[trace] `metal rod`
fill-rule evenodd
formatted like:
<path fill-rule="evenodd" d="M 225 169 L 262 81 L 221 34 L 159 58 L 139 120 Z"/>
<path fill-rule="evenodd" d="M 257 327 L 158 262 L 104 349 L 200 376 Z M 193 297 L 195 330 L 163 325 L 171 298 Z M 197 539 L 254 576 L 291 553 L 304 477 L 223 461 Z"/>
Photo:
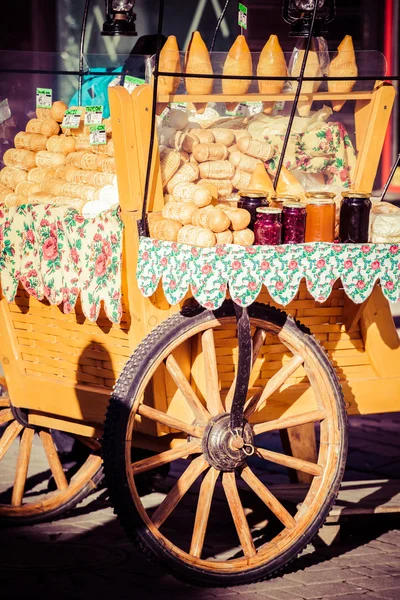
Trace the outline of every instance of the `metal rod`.
<path fill-rule="evenodd" d="M 237 376 L 233 400 L 232 403 L 230 419 L 230 426 L 232 430 L 243 427 L 244 423 L 243 416 L 244 408 L 250 379 L 252 364 L 252 341 L 250 320 L 247 308 L 240 306 L 234 302 L 233 304 L 237 323 L 238 339 L 238 346 L 239 350 L 238 359 Z"/>
<path fill-rule="evenodd" d="M 252 76 L 248 75 L 242 76 L 238 75 L 208 74 L 186 73 L 159 71 L 158 76 L 166 76 L 190 78 L 195 78 L 229 80 L 272 81 L 300 81 L 300 76 L 295 77 L 287 76 L 283 77 L 267 76 Z M 345 77 L 339 76 L 335 77 L 319 76 L 312 77 L 306 76 L 302 77 L 302 81 L 356 81 L 388 81 L 386 80 L 400 81 L 400 75 L 389 75 L 389 76 L 378 74 L 379 75 L 359 76 L 353 76 Z"/>
<path fill-rule="evenodd" d="M 158 70 L 162 41 L 163 11 L 164 13 L 164 0 L 159 0 L 159 15 L 157 37 L 157 48 L 155 62 L 153 93 L 151 119 L 151 126 L 149 148 L 146 173 L 143 204 L 142 209 L 141 219 L 138 223 L 139 236 L 149 237 L 149 231 L 147 215 L 147 207 L 149 191 L 154 144 L 156 117 L 157 94 L 158 88 Z"/>
<path fill-rule="evenodd" d="M 400 163 L 400 153 L 399 153 L 390 173 L 382 192 L 380 199 L 381 202 L 384 198 L 386 194 L 391 182 Z"/>
<path fill-rule="evenodd" d="M 85 0 L 85 4 L 80 38 L 79 61 L 78 87 L 78 106 L 81 106 L 82 102 L 82 93 L 83 77 L 84 73 L 83 69 L 84 63 L 84 52 L 85 38 L 87 23 L 90 1 L 91 0 Z"/>
<path fill-rule="evenodd" d="M 230 3 L 230 0 L 226 0 L 226 2 L 223 8 L 217 23 L 212 40 L 210 47 L 210 52 L 214 51 L 214 47 L 219 30 L 222 22 L 225 16 L 226 11 Z"/>
<path fill-rule="evenodd" d="M 276 190 L 283 164 L 290 137 L 291 131 L 295 116 L 301 92 L 302 85 L 312 39 L 312 35 L 314 30 L 315 21 L 318 8 L 318 0 L 314 0 L 314 7 L 309 34 L 307 38 L 306 47 L 299 75 L 299 80 L 296 91 L 294 100 L 292 106 L 288 124 L 278 165 L 277 168 L 274 180 L 274 189 Z"/>

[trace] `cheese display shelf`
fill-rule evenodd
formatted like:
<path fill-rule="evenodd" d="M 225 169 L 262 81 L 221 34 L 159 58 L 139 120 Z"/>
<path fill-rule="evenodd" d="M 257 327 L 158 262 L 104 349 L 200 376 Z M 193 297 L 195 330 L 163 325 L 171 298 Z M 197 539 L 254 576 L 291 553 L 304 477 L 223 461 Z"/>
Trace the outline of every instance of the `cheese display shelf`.
<path fill-rule="evenodd" d="M 91 313 L 89 293 L 72 302 L 60 295 L 61 309 L 45 289 L 48 273 L 42 277 L 44 298 L 22 283 L 13 298 L 2 297 L 0 326 L 4 394 L 0 399 L 0 423 L 5 426 L 0 442 L 1 459 L 21 435 L 15 479 L 1 496 L 0 517 L 16 522 L 29 522 L 62 514 L 96 484 L 101 463 L 100 442 L 112 504 L 135 543 L 175 575 L 196 584 L 233 585 L 268 577 L 295 557 L 312 540 L 331 509 L 344 473 L 347 444 L 346 415 L 398 410 L 400 387 L 397 364 L 400 347 L 387 299 L 398 300 L 398 246 L 394 244 L 307 244 L 256 246 L 250 212 L 236 206 L 238 193 L 252 185 L 270 196 L 294 193 L 297 199 L 314 188 L 333 189 L 337 200 L 346 189 L 371 193 L 394 98 L 394 87 L 384 82 L 385 66 L 381 54 L 373 65 L 352 53 L 348 72 L 355 80 L 339 91 L 307 89 L 308 81 L 296 101 L 299 114 L 291 115 L 291 92 L 284 88 L 287 75 L 282 75 L 279 91 L 261 89 L 255 114 L 250 102 L 262 80 L 235 91 L 198 85 L 210 64 L 198 35 L 194 35 L 201 60 L 187 58 L 185 70 L 193 75 L 194 88 L 181 77 L 180 54 L 175 54 L 175 71 L 158 56 L 159 74 L 154 79 L 147 63 L 147 82 L 130 89 L 121 85 L 108 87 L 113 156 L 69 152 L 64 164 L 86 172 L 85 163 L 115 168 L 119 203 L 115 239 L 95 230 L 93 240 L 97 255 L 84 251 L 86 262 L 101 277 L 117 252 L 122 230 L 122 262 L 116 264 L 121 283 L 110 296 L 111 282 L 104 282 L 109 304 Z M 24 493 L 33 438 L 38 431 L 58 490 L 37 501 Z M 89 448 L 89 457 L 70 481 L 65 478 L 53 438 L 52 431 L 69 433 Z M 295 504 L 281 498 L 269 489 L 275 478 L 297 482 L 303 496 Z M 257 75 L 258 55 L 247 61 L 246 77 Z M 211 64 L 227 65 L 233 54 L 212 55 Z M 377 76 L 376 81 L 357 81 L 354 59 L 361 73 Z M 274 75 L 258 73 L 268 85 Z M 84 220 L 84 205 L 73 213 Z M 68 241 L 76 239 L 65 223 Z M 74 246 L 70 242 L 67 266 Z M 53 253 L 60 247 L 47 243 Z"/>

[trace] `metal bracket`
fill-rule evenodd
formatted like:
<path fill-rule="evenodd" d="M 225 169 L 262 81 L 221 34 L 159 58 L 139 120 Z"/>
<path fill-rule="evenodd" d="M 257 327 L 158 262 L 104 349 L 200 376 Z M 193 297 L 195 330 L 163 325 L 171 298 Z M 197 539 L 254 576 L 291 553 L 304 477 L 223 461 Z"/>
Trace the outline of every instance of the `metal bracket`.
<path fill-rule="evenodd" d="M 239 351 L 237 377 L 230 418 L 230 426 L 232 431 L 238 428 L 243 428 L 244 423 L 243 416 L 243 411 L 248 389 L 252 365 L 252 339 L 249 315 L 247 309 L 233 303 L 237 322 L 238 334 L 238 341 Z"/>

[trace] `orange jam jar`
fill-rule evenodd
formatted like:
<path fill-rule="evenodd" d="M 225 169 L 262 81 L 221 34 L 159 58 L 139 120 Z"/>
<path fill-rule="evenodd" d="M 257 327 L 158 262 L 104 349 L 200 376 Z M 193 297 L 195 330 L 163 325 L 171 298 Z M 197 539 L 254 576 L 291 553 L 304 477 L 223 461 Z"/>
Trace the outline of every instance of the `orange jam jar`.
<path fill-rule="evenodd" d="M 333 242 L 335 238 L 335 229 L 336 207 L 334 200 L 335 194 L 330 192 L 306 192 L 306 204 L 307 218 L 306 225 L 305 242 Z"/>

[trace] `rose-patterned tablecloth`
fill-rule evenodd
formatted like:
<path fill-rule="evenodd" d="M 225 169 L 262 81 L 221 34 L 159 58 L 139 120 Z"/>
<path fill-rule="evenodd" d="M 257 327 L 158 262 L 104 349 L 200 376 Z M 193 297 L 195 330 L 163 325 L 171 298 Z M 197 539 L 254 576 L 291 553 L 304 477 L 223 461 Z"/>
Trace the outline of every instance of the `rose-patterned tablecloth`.
<path fill-rule="evenodd" d="M 201 248 L 142 237 L 140 244 L 137 278 L 140 290 L 146 298 L 154 293 L 161 279 L 167 301 L 172 305 L 178 303 L 183 299 L 189 288 L 199 304 L 208 309 L 218 308 L 225 299 L 228 286 L 232 300 L 245 307 L 255 301 L 264 284 L 274 301 L 284 306 L 290 303 L 297 293 L 301 280 L 305 278 L 309 292 L 317 302 L 324 302 L 329 296 L 337 279 L 341 279 L 346 294 L 356 303 L 363 303 L 371 293 L 376 282 L 380 280 L 383 292 L 390 302 L 400 302 L 400 246 L 385 244 L 340 244 L 318 243 L 293 245 L 244 247 L 233 245 L 221 245 L 211 248 Z"/>
<path fill-rule="evenodd" d="M 75 210 L 64 207 L 25 205 L 13 208 L 0 208 L 0 281 L 3 295 L 10 303 L 14 298 L 20 282 L 27 292 L 40 300 L 46 299 L 53 305 L 62 304 L 64 313 L 69 313 L 73 310 L 79 295 L 85 316 L 91 321 L 97 321 L 102 300 L 108 318 L 113 322 L 118 323 L 122 316 L 121 295 L 122 225 L 117 209 L 106 211 L 91 219 L 86 219 Z"/>

